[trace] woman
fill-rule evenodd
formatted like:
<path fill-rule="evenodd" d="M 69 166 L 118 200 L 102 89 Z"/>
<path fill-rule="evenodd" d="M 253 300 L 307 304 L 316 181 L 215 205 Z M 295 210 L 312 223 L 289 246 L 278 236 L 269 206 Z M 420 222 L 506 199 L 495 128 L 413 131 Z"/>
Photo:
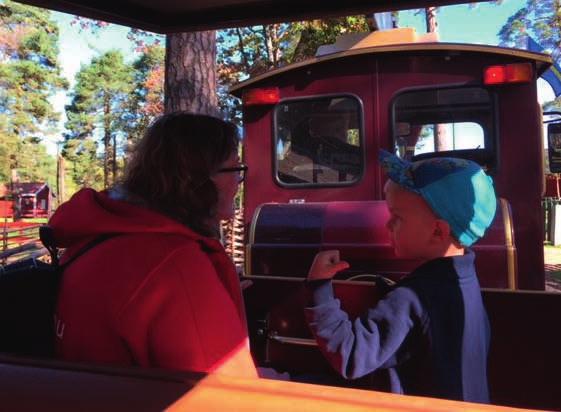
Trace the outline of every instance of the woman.
<path fill-rule="evenodd" d="M 242 376 L 257 376 L 249 351 L 242 297 L 234 266 L 218 240 L 218 221 L 232 216 L 234 195 L 247 167 L 241 164 L 237 154 L 238 142 L 237 128 L 232 124 L 209 116 L 179 112 L 162 116 L 149 128 L 133 154 L 121 185 L 109 191 L 81 190 L 59 208 L 50 221 L 58 246 L 67 248 L 62 264 L 93 240 L 108 237 L 72 263 L 64 272 L 57 309 L 57 352 L 65 360 L 95 362 L 209 372 L 214 371 Z"/>

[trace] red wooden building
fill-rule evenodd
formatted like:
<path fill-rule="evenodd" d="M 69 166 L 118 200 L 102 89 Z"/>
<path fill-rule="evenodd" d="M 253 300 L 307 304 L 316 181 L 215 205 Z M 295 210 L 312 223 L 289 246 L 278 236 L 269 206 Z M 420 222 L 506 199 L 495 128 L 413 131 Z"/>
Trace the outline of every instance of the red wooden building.
<path fill-rule="evenodd" d="M 35 182 L 31 182 L 27 183 L 18 183 L 14 184 L 13 192 L 14 196 L 15 208 L 18 212 L 19 217 L 49 217 L 53 208 L 55 199 L 56 199 L 55 195 L 48 185 L 47 183 Z"/>
<path fill-rule="evenodd" d="M 4 184 L 0 184 L 0 218 L 11 217 L 13 216 L 13 202 L 7 199 L 8 195 L 8 187 Z"/>

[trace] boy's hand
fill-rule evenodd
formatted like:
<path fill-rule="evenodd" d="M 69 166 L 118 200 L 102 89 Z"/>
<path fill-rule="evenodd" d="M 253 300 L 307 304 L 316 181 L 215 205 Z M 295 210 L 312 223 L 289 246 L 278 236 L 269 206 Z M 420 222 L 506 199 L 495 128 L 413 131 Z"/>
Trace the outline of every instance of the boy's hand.
<path fill-rule="evenodd" d="M 315 257 L 308 275 L 308 280 L 330 279 L 338 272 L 350 267 L 348 263 L 340 260 L 340 255 L 338 250 L 330 250 L 319 252 Z"/>

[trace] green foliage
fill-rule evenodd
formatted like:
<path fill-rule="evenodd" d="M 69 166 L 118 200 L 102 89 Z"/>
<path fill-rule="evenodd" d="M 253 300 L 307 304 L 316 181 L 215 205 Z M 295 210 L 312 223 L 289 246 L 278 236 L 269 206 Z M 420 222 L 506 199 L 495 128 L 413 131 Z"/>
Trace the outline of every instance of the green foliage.
<path fill-rule="evenodd" d="M 59 90 L 67 88 L 67 83 L 60 75 L 60 68 L 57 61 L 58 49 L 58 29 L 54 23 L 49 20 L 50 13 L 47 11 L 7 1 L 0 6 L 0 19 L 2 23 L 2 31 L 1 35 L 6 37 L 0 42 L 0 84 L 2 88 L 0 92 L 1 111 L 2 115 L 10 119 L 4 123 L 5 127 L 4 132 L 24 136 L 39 132 L 44 123 L 52 124 L 58 120 L 58 113 L 55 113 L 48 99 Z"/>
<path fill-rule="evenodd" d="M 46 130 L 57 122 L 60 114 L 55 112 L 49 100 L 54 94 L 67 88 L 67 82 L 60 74 L 60 67 L 57 60 L 59 34 L 57 26 L 50 19 L 49 11 L 9 1 L 2 1 L 0 7 L 0 181 L 6 182 L 10 180 L 11 169 L 17 169 L 20 181 L 45 181 L 54 179 L 54 159 L 48 155 L 39 137 L 44 135 Z"/>
<path fill-rule="evenodd" d="M 338 35 L 347 33 L 370 31 L 366 15 L 291 23 L 282 23 L 229 29 L 217 32 L 217 71 L 219 82 L 220 107 L 228 118 L 240 122 L 239 100 L 228 94 L 228 88 L 241 80 L 290 63 L 312 57 L 320 45 L 333 43 Z M 160 45 L 163 39 L 159 35 L 132 28 L 127 37 L 136 44 L 137 50 L 144 53 L 135 64 L 136 74 L 136 90 L 129 106 L 130 112 L 128 130 L 131 142 L 135 141 L 144 127 L 159 110 L 152 110 L 158 107 L 158 99 L 163 100 L 163 63 L 165 50 Z M 97 33 L 108 25 L 103 22 L 97 22 L 77 17 L 75 21 L 82 29 Z M 147 85 L 150 78 L 155 81 Z"/>
<path fill-rule="evenodd" d="M 0 182 L 9 182 L 11 178 L 11 169 L 17 170 L 18 178 L 20 182 L 48 182 L 51 188 L 56 188 L 56 162 L 53 156 L 48 154 L 45 147 L 37 137 L 27 137 L 21 138 L 14 136 L 5 135 L 0 134 L 0 159 L 8 160 L 0 163 Z"/>
<path fill-rule="evenodd" d="M 9 182 L 11 178 L 11 169 L 15 168 L 18 150 L 18 144 L 21 142 L 18 136 L 12 134 L 0 133 L 0 182 Z"/>
<path fill-rule="evenodd" d="M 165 58 L 165 48 L 157 44 L 144 47 L 143 52 L 137 60 L 133 63 L 134 75 L 134 89 L 130 97 L 128 105 L 128 112 L 125 129 L 128 141 L 127 148 L 131 147 L 135 143 L 139 140 L 146 128 L 155 117 L 163 113 Z"/>
<path fill-rule="evenodd" d="M 76 79 L 76 86 L 71 104 L 67 108 L 68 121 L 66 126 L 70 131 L 65 143 L 64 156 L 71 164 L 73 184 L 77 186 L 96 184 L 96 171 L 101 165 L 100 150 L 103 158 L 107 159 L 108 149 L 109 137 L 120 136 L 120 149 L 117 158 L 117 166 L 123 164 L 128 147 L 138 140 L 152 119 L 163 111 L 163 91 L 165 50 L 161 45 L 159 36 L 133 29 L 129 33 L 129 38 L 135 42 L 141 54 L 133 64 L 134 73 L 128 98 L 117 99 L 119 103 L 111 106 L 112 117 L 108 119 L 102 115 L 104 104 L 100 96 L 104 88 L 102 84 L 106 81 L 95 66 L 101 64 L 96 61 L 82 68 Z M 217 71 L 220 81 L 219 90 L 221 107 L 230 119 L 240 121 L 239 101 L 226 92 L 229 86 L 250 76 L 313 56 L 320 45 L 333 43 L 339 34 L 370 30 L 365 16 L 353 16 L 343 18 L 305 22 L 266 25 L 229 29 L 218 33 Z M 94 32 L 102 29 L 107 25 L 78 18 L 76 22 L 84 29 Z M 99 141 L 97 150 L 85 146 L 86 141 Z M 114 67 L 110 71 L 113 75 L 120 70 Z M 87 177 L 81 178 L 82 174 L 90 172 Z M 105 175 L 108 182 L 106 169 Z"/>
<path fill-rule="evenodd" d="M 219 89 L 221 109 L 232 120 L 240 122 L 239 101 L 227 93 L 228 88 L 232 85 L 251 76 L 260 74 L 268 70 L 313 57 L 318 47 L 322 45 L 334 43 L 338 35 L 355 32 L 366 32 L 370 31 L 367 18 L 361 15 L 337 18 L 290 23 L 275 24 L 229 29 L 218 32 L 217 39 L 218 50 L 217 57 L 217 69 L 220 85 Z"/>
<path fill-rule="evenodd" d="M 334 18 L 322 20 L 316 20 L 294 23 L 291 27 L 290 32 L 295 41 L 293 41 L 294 49 L 288 49 L 289 53 L 287 59 L 291 62 L 300 61 L 314 56 L 319 46 L 334 43 L 338 36 L 349 33 L 358 32 L 366 32 L 370 31 L 367 18 L 363 15 L 338 18 Z"/>
<path fill-rule="evenodd" d="M 103 186 L 107 187 L 116 181 L 118 173 L 118 165 L 112 160 L 122 151 L 123 137 L 126 127 L 127 108 L 130 95 L 134 88 L 132 67 L 125 62 L 121 52 L 112 50 L 105 53 L 93 59 L 90 64 L 82 66 L 76 77 L 76 83 L 73 91 L 71 104 L 66 107 L 67 119 L 66 128 L 69 132 L 65 137 L 64 153 L 68 160 L 76 162 L 78 158 L 72 156 L 78 156 L 81 163 L 75 170 L 90 170 L 93 174 L 99 163 L 94 146 L 86 141 L 101 141 L 103 164 Z M 73 174 L 73 181 L 78 186 L 92 186 L 94 182 L 91 175 L 82 178 L 77 174 Z"/>
<path fill-rule="evenodd" d="M 558 61 L 561 56 L 561 0 L 527 0 L 526 5 L 510 17 L 498 33 L 501 40 L 501 44 L 510 47 L 526 48 L 526 41 L 528 34 L 535 39 L 546 51 L 550 53 L 555 61 Z M 545 108 L 550 109 L 553 107 L 561 108 L 561 101 L 558 97 L 554 102 L 545 103 Z"/>
<path fill-rule="evenodd" d="M 29 137 L 22 139 L 19 143 L 17 161 L 18 165 L 19 177 L 20 181 L 33 182 L 47 182 L 52 189 L 56 188 L 56 162 L 54 158 L 48 154 L 45 147 L 38 138 Z"/>
<path fill-rule="evenodd" d="M 68 193 L 72 193 L 82 187 L 91 187 L 98 190 L 103 188 L 103 170 L 101 162 L 97 154 L 97 143 L 91 139 L 68 139 L 65 143 L 62 153 L 63 157 L 67 160 L 66 165 L 67 180 L 67 189 Z"/>
<path fill-rule="evenodd" d="M 110 52 L 93 60 L 89 65 L 83 67 L 77 75 L 72 103 L 67 107 L 67 128 L 70 132 L 66 137 L 63 154 L 69 164 L 67 169 L 71 182 L 67 183 L 68 193 L 84 186 L 99 188 L 105 187 L 117 182 L 125 167 L 127 154 L 134 143 L 138 141 L 151 121 L 163 112 L 163 104 L 165 61 L 165 48 L 161 45 L 163 36 L 131 28 L 127 37 L 136 44 L 136 51 L 141 55 L 131 64 L 125 63 L 118 52 Z M 105 22 L 86 19 L 76 16 L 72 24 L 79 24 L 80 28 L 96 34 L 108 26 Z"/>
<path fill-rule="evenodd" d="M 67 119 L 66 128 L 70 131 L 65 138 L 63 155 L 68 162 L 67 170 L 72 181 L 68 188 L 69 192 L 84 186 L 100 189 L 115 183 L 122 174 L 128 150 L 140 137 L 147 126 L 155 117 L 163 112 L 163 84 L 165 49 L 159 45 L 144 46 L 143 53 L 131 64 L 126 63 L 120 52 L 110 51 L 93 59 L 90 64 L 83 66 L 76 76 L 76 83 L 71 104 L 66 107 Z"/>
<path fill-rule="evenodd" d="M 526 36 L 530 35 L 552 54 L 555 59 L 559 58 L 561 53 L 561 5 L 559 0 L 527 0 L 526 6 L 522 8 L 509 18 L 499 32 L 499 36 L 501 40 L 501 44 L 513 47 L 526 48 Z"/>

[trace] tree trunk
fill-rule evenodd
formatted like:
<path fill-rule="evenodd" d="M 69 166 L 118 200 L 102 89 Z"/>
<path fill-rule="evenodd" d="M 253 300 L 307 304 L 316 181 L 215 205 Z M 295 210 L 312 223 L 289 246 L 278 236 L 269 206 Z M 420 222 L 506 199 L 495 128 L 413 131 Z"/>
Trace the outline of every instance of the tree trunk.
<path fill-rule="evenodd" d="M 238 40 L 238 50 L 242 59 L 243 64 L 245 72 L 249 72 L 251 69 L 247 55 L 245 51 L 242 33 L 240 28 L 236 28 L 236 33 Z"/>
<path fill-rule="evenodd" d="M 427 31 L 428 33 L 437 32 L 438 30 L 438 25 L 436 17 L 436 7 L 429 7 L 425 9 L 426 19 L 426 23 Z"/>
<path fill-rule="evenodd" d="M 435 152 L 447 151 L 453 149 L 450 144 L 446 127 L 444 124 L 434 124 L 434 132 Z"/>
<path fill-rule="evenodd" d="M 441 124 L 435 124 L 434 127 L 434 133 L 435 151 L 437 152 L 451 150 L 448 142 L 447 135 L 447 131 L 445 125 Z M 427 33 L 438 32 L 438 24 L 436 16 L 437 7 L 429 7 L 425 9 L 426 21 Z"/>
<path fill-rule="evenodd" d="M 112 147 L 112 184 L 115 184 L 117 180 L 117 138 L 116 133 L 113 133 L 112 140 L 113 140 Z"/>
<path fill-rule="evenodd" d="M 561 1 L 557 0 L 553 0 L 553 11 L 555 14 L 555 25 L 558 31 L 561 26 Z M 561 50 L 561 39 L 557 44 L 551 55 L 553 57 L 553 61 L 558 61 L 559 59 L 559 50 Z"/>
<path fill-rule="evenodd" d="M 278 24 L 272 24 L 270 25 L 263 25 L 263 30 L 264 44 L 268 58 L 274 68 L 278 67 L 280 55 L 280 51 L 278 47 Z"/>
<path fill-rule="evenodd" d="M 65 161 L 63 155 L 57 155 L 57 186 L 56 184 L 57 190 L 57 206 L 61 204 L 66 200 L 65 191 Z"/>
<path fill-rule="evenodd" d="M 216 60 L 216 40 L 215 31 L 180 33 L 167 35 L 166 41 L 165 103 L 165 113 L 182 110 L 198 113 L 215 115 L 219 114 L 218 107 L 215 64 Z"/>
<path fill-rule="evenodd" d="M 104 161 L 103 167 L 104 175 L 104 189 L 107 189 L 109 186 L 109 155 L 108 151 L 110 150 L 110 136 L 108 136 L 108 132 L 104 132 L 103 143 L 104 141 L 104 155 L 103 153 Z"/>
<path fill-rule="evenodd" d="M 103 139 L 104 145 L 104 189 L 107 189 L 109 186 L 109 161 L 111 141 L 110 116 L 110 108 L 109 99 L 106 97 L 104 100 L 104 115 L 103 113 L 104 133 Z"/>

